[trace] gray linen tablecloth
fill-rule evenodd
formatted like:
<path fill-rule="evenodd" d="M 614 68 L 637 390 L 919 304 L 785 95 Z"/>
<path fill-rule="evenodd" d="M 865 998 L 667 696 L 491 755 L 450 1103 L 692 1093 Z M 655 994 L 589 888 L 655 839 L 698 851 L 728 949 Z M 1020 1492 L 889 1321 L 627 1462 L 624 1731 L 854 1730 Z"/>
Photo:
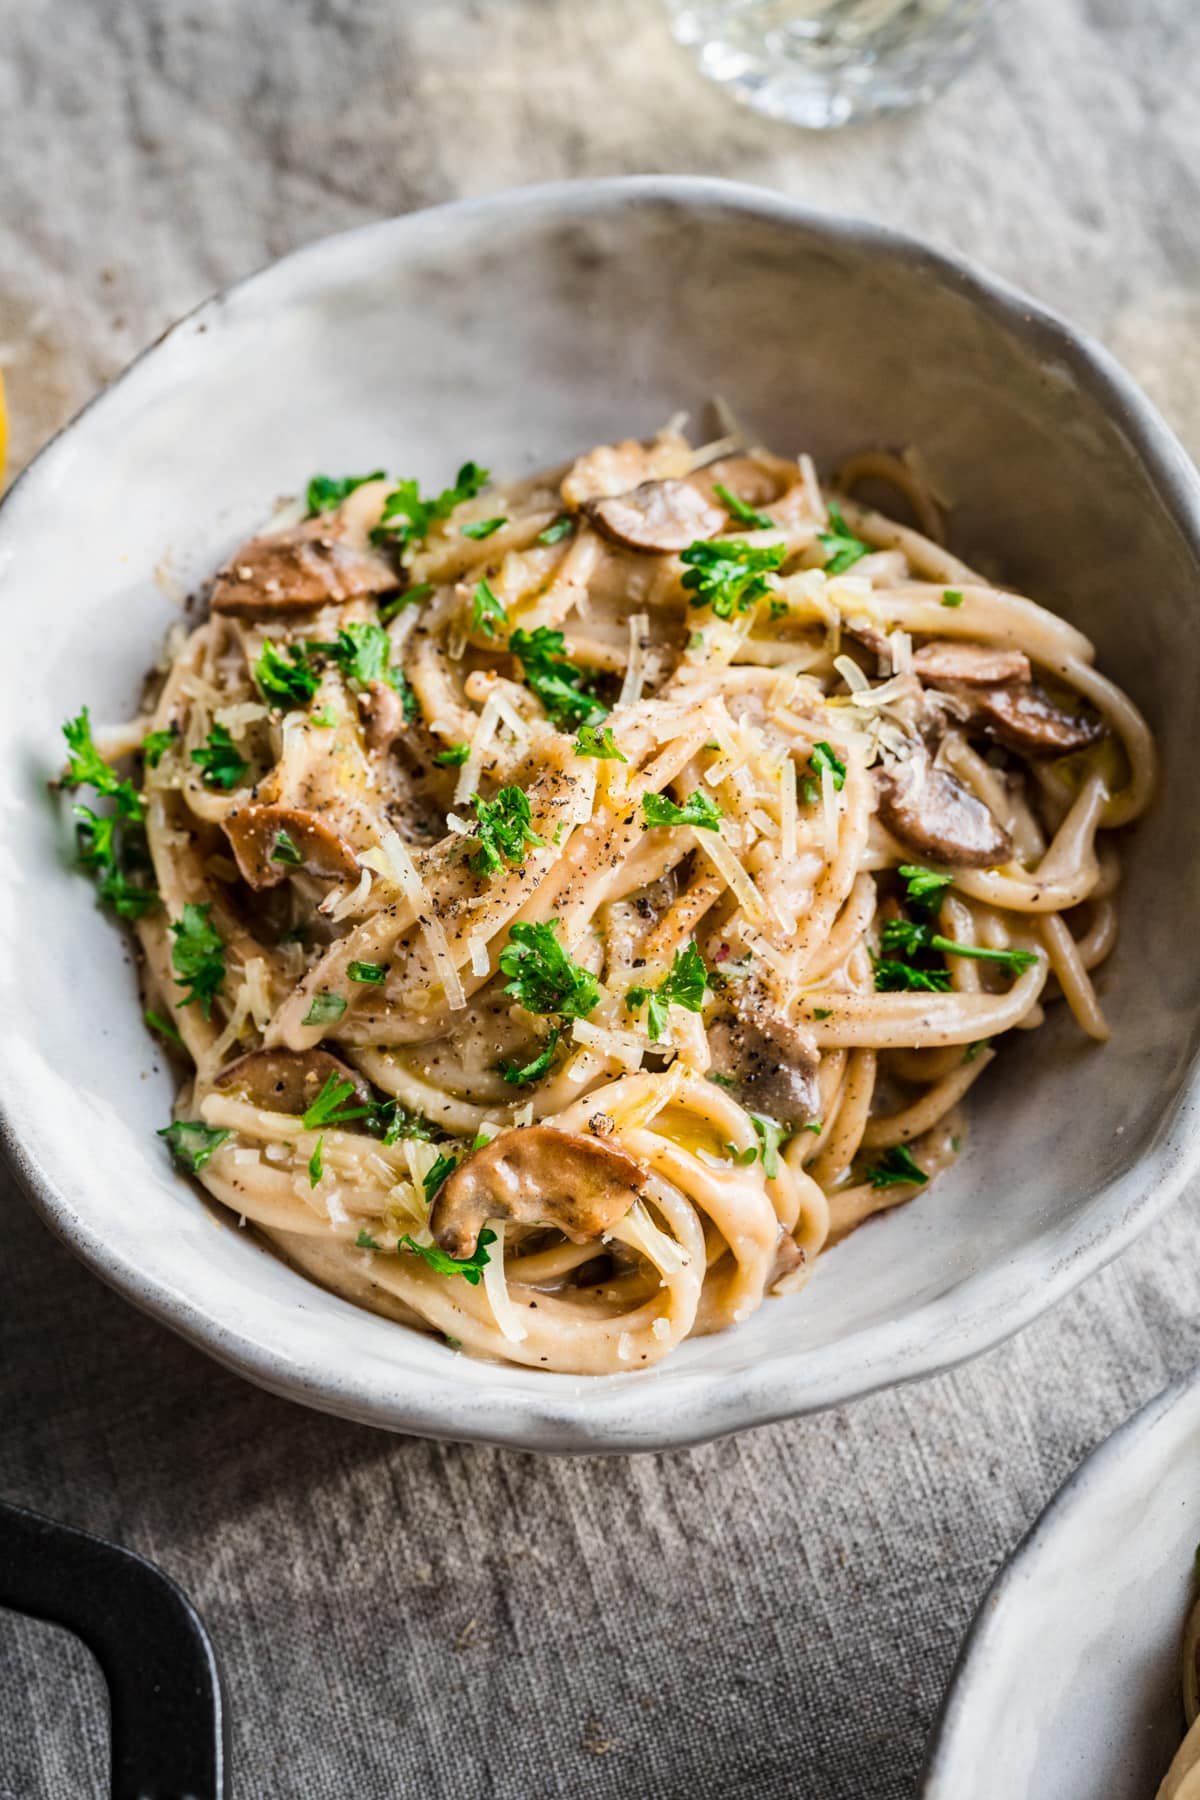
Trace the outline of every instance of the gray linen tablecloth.
<path fill-rule="evenodd" d="M 683 1454 L 572 1462 L 395 1439 L 276 1402 L 220 1370 L 105 1290 L 54 1243 L 9 1184 L 0 1189 L 0 1492 L 120 1539 L 161 1562 L 194 1595 L 220 1643 L 231 1694 L 238 1793 L 261 1800 L 302 1797 L 803 1795 L 818 1800 L 899 1800 L 912 1794 L 924 1742 L 961 1636 L 988 1580 L 1037 1511 L 1086 1451 L 1200 1353 L 1200 1195 L 1191 1194 L 1119 1261 L 1016 1340 L 960 1371 L 832 1413 Z M 653 0 L 177 0 L 5 0 L 0 9 L 0 337 L 20 461 L 166 323 L 214 288 L 318 234 L 457 195 L 544 178 L 655 170 L 720 172 L 913 229 L 976 257 L 1090 327 L 1132 368 L 1193 450 L 1200 448 L 1200 9 L 1189 0 L 1017 0 L 985 55 L 947 96 L 923 112 L 818 140 L 756 119 L 707 86 L 670 41 Z M 105 1727 L 101 1682 L 83 1652 L 53 1632 L 0 1617 L 0 1794 L 70 1800 L 101 1791 Z"/>

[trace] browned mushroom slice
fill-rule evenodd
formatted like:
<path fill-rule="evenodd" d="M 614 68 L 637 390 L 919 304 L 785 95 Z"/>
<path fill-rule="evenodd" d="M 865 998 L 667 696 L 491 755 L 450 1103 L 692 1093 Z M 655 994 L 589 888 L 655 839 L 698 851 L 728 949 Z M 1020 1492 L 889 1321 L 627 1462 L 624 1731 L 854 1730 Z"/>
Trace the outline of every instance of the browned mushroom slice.
<path fill-rule="evenodd" d="M 389 562 L 366 545 L 354 542 L 338 519 L 322 516 L 280 533 L 255 538 L 242 547 L 219 574 L 212 598 L 213 612 L 248 617 L 286 615 L 363 596 L 384 593 L 398 586 L 398 577 Z"/>
<path fill-rule="evenodd" d="M 901 766 L 876 770 L 879 815 L 892 834 L 919 857 L 960 867 L 988 867 L 1007 861 L 1012 853 L 1012 839 L 987 807 L 951 773 L 936 766 L 925 751 L 918 750 Z"/>
<path fill-rule="evenodd" d="M 463 1160 L 438 1191 L 429 1221 L 438 1245 L 458 1260 L 473 1255 L 481 1229 L 490 1218 L 558 1228 L 576 1243 L 595 1238 L 616 1225 L 642 1195 L 647 1172 L 627 1154 L 606 1142 L 540 1125 L 504 1131 Z"/>
<path fill-rule="evenodd" d="M 277 885 L 298 868 L 316 876 L 337 880 L 360 872 L 354 849 L 314 813 L 298 807 L 252 804 L 236 808 L 222 822 L 240 872 L 248 884 L 257 891 Z"/>
<path fill-rule="evenodd" d="M 794 1127 L 819 1118 L 820 1103 L 816 1077 L 819 1058 L 815 1042 L 808 1033 L 777 1016 L 757 982 L 743 981 L 726 989 L 731 1011 L 713 1020 L 707 1034 L 715 1071 L 726 1078 L 742 1105 Z"/>
<path fill-rule="evenodd" d="M 922 645 L 913 653 L 913 670 L 926 682 L 939 686 L 945 682 L 988 686 L 1015 681 L 1028 682 L 1031 674 L 1029 659 L 1020 651 L 968 642 L 932 640 Z"/>
<path fill-rule="evenodd" d="M 387 682 L 376 680 L 369 683 L 361 703 L 367 748 L 373 751 L 386 751 L 404 732 L 407 722 L 402 696 Z"/>
<path fill-rule="evenodd" d="M 252 1102 L 263 1109 L 298 1116 L 302 1116 L 326 1086 L 330 1076 L 352 1083 L 353 1093 L 345 1096 L 347 1104 L 366 1105 L 370 1100 L 369 1090 L 359 1075 L 326 1049 L 314 1048 L 299 1052 L 281 1048 L 265 1048 L 245 1054 L 226 1067 L 215 1079 L 216 1087 L 239 1090 Z"/>
<path fill-rule="evenodd" d="M 979 688 L 947 683 L 941 689 L 968 707 L 967 729 L 974 729 L 1029 758 L 1056 757 L 1086 748 L 1105 735 L 1106 727 L 1099 717 L 1088 712 L 1072 713 L 1059 706 L 1040 688 L 1033 683 Z"/>
<path fill-rule="evenodd" d="M 600 445 L 577 459 L 561 483 L 561 495 L 565 505 L 573 509 L 580 509 L 587 501 L 624 493 L 647 481 L 684 476 L 690 467 L 691 451 L 685 440 L 676 434 L 665 433 L 648 444 L 630 438 L 614 445 Z"/>
<path fill-rule="evenodd" d="M 806 1258 L 804 1252 L 792 1236 L 785 1228 L 781 1227 L 777 1244 L 775 1260 L 764 1286 L 769 1290 L 785 1277 L 804 1264 Z"/>
<path fill-rule="evenodd" d="M 689 477 L 690 483 L 700 488 L 707 494 L 712 494 L 717 485 L 724 486 L 746 505 L 756 508 L 768 505 L 780 496 L 781 484 L 773 473 L 754 458 L 747 456 L 726 456 L 697 470 Z"/>
<path fill-rule="evenodd" d="M 611 541 L 628 548 L 649 553 L 666 553 L 682 550 L 696 540 L 709 538 L 727 523 L 726 511 L 684 480 L 645 481 L 628 492 L 585 502 L 583 509 L 597 530 Z"/>

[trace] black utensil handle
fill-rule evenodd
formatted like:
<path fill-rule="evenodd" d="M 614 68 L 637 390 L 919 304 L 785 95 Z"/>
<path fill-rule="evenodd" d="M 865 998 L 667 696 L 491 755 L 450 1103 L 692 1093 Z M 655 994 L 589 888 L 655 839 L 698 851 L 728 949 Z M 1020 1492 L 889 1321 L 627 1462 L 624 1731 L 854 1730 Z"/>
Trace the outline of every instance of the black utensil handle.
<path fill-rule="evenodd" d="M 216 1655 L 200 1617 L 182 1590 L 151 1562 L 129 1550 L 0 1499 L 0 1606 L 64 1627 L 82 1639 L 99 1661 L 108 1688 L 111 1710 L 111 1800 L 229 1800 L 227 1725 Z"/>

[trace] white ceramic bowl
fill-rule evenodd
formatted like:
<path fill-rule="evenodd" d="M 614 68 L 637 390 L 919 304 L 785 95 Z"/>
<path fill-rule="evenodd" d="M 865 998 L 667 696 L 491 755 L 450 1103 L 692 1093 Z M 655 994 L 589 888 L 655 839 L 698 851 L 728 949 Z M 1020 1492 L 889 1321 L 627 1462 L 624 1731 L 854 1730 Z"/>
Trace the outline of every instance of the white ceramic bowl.
<path fill-rule="evenodd" d="M 930 1749 L 920 1800 L 1151 1800 L 1184 1734 L 1179 1665 L 1183 1624 L 1196 1592 L 1194 1562 L 1200 1531 L 1200 1370 L 1139 1411 L 1080 1466 L 1024 1539 L 984 1599 L 960 1656 Z"/>
<path fill-rule="evenodd" d="M 0 507 L 0 778 L 5 878 L 0 885 L 0 1088 L 10 1153 L 43 1217 L 99 1275 L 217 1357 L 279 1393 L 391 1428 L 552 1448 L 638 1449 L 677 1445 L 830 1404 L 971 1356 L 1026 1322 L 1115 1252 L 1173 1196 L 1193 1163 L 1200 958 L 1194 955 L 1200 812 L 1193 803 L 1200 497 L 1194 472 L 1152 409 L 1100 349 L 1011 290 L 887 230 L 810 213 L 777 196 L 719 183 L 652 178 L 527 190 L 377 224 L 309 247 L 216 298 L 177 326 L 45 450 Z M 61 760 L 60 722 L 86 701 L 100 720 L 125 717 L 175 608 L 154 577 L 164 558 L 182 585 L 195 583 L 311 473 L 383 466 L 440 483 L 467 455 L 510 474 L 703 406 L 718 391 L 766 442 L 828 461 L 864 443 L 918 444 L 955 502 L 955 541 L 1084 626 L 1163 736 L 1166 786 L 1130 849 L 1124 939 L 1103 980 L 1115 1039 L 1103 1051 L 1087 1046 L 1065 1017 L 1012 1048 L 974 1093 L 970 1151 L 935 1190 L 868 1226 L 823 1261 L 807 1293 L 766 1303 L 741 1329 L 685 1344 L 659 1371 L 590 1381 L 475 1363 L 310 1286 L 210 1207 L 168 1164 L 154 1130 L 169 1117 L 171 1083 L 141 1026 L 129 956 L 70 865 L 70 832 L 45 799 L 44 778 Z"/>

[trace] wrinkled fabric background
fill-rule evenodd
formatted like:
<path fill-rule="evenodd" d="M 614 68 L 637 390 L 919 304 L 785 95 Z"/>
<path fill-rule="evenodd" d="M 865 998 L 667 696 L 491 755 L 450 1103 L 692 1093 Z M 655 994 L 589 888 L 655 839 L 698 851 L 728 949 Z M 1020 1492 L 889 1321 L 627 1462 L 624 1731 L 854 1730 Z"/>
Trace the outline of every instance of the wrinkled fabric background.
<path fill-rule="evenodd" d="M 907 1800 L 959 1640 L 990 1577 L 1054 1489 L 1094 1444 L 1200 1354 L 1200 1195 L 1191 1194 L 1119 1261 L 1022 1336 L 963 1370 L 820 1417 L 662 1458 L 566 1461 L 401 1440 L 315 1415 L 256 1392 L 136 1313 L 73 1263 L 8 1184 L 0 1187 L 0 1491 L 139 1548 L 182 1581 L 208 1619 L 223 1656 L 233 1714 L 235 1791 L 258 1800 L 440 1796 L 806 1796 L 810 1800 Z M 913 229 L 977 258 L 1092 329 L 1133 370 L 1194 453 L 1200 449 L 1200 9 L 1187 0 L 1015 0 L 986 51 L 952 91 L 925 111 L 819 139 L 756 119 L 702 81 L 648 0 L 0 0 L 0 340 L 19 464 L 138 349 L 206 293 L 306 240 L 380 215 L 534 179 L 656 170 L 722 172 Z M 0 1796 L 76 1800 L 103 1791 L 106 1721 L 100 1677 L 72 1639 L 0 1615 Z"/>

